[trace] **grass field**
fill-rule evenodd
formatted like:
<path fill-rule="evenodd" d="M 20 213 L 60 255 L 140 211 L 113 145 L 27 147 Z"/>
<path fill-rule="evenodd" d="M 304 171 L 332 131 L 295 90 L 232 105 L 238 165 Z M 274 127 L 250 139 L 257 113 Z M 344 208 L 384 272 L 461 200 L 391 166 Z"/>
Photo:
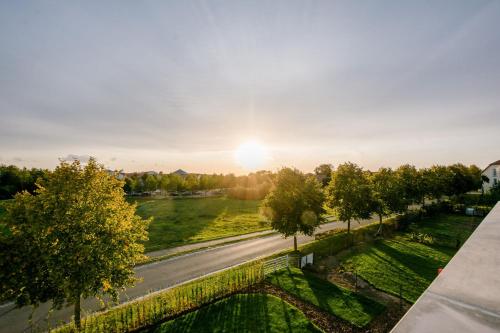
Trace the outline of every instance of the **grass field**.
<path fill-rule="evenodd" d="M 432 236 L 436 245 L 443 246 L 455 247 L 457 238 L 462 245 L 479 224 L 482 220 L 482 218 L 462 215 L 447 215 L 443 214 L 438 216 L 424 219 L 422 222 L 410 225 L 409 232 L 416 232 L 426 234 Z"/>
<path fill-rule="evenodd" d="M 271 295 L 261 294 L 238 294 L 204 307 L 173 320 L 169 321 L 150 331 L 155 333 L 178 332 L 279 332 L 321 332 L 304 315 L 301 311 L 282 300 Z"/>
<path fill-rule="evenodd" d="M 384 310 L 384 306 L 377 302 L 351 291 L 336 285 L 295 268 L 286 269 L 269 276 L 268 281 L 278 286 L 287 292 L 301 299 L 317 306 L 326 311 L 359 327 L 365 327 L 370 321 Z"/>
<path fill-rule="evenodd" d="M 214 198 L 184 199 L 160 199 L 144 198 L 130 199 L 138 203 L 137 213 L 144 218 L 155 217 L 149 228 L 149 239 L 146 243 L 146 251 L 151 251 L 214 239 L 270 229 L 270 224 L 259 213 L 260 200 L 240 200 L 221 197 Z"/>
<path fill-rule="evenodd" d="M 395 295 L 399 295 L 401 286 L 402 297 L 413 303 L 425 290 L 437 275 L 437 269 L 445 266 L 456 252 L 456 236 L 461 237 L 462 244 L 479 223 L 481 219 L 464 216 L 448 215 L 443 215 L 427 219 L 411 227 L 411 232 L 417 232 L 426 233 L 434 237 L 434 244 L 426 245 L 411 241 L 407 234 L 400 235 L 390 240 L 381 240 L 374 243 L 358 246 L 341 258 L 343 267 L 347 270 L 357 272 L 359 276 L 377 288 Z"/>

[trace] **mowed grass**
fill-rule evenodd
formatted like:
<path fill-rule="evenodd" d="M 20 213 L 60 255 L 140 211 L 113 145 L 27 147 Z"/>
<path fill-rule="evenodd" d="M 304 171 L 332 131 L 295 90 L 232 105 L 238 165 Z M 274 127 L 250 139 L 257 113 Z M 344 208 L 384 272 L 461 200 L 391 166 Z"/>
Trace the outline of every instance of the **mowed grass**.
<path fill-rule="evenodd" d="M 373 300 L 349 290 L 338 286 L 329 282 L 295 268 L 282 270 L 273 274 L 268 277 L 268 281 L 300 299 L 315 305 L 326 311 L 359 327 L 364 327 L 375 317 L 383 311 L 385 307 L 381 304 Z"/>
<path fill-rule="evenodd" d="M 397 296 L 401 291 L 402 298 L 414 303 L 436 277 L 438 268 L 443 268 L 451 259 L 457 250 L 454 246 L 457 235 L 461 237 L 462 244 L 479 223 L 480 219 L 463 216 L 449 215 L 442 215 L 425 220 L 411 227 L 412 232 L 421 232 L 434 236 L 434 244 L 426 245 L 412 241 L 408 238 L 408 233 L 400 235 L 390 240 L 381 240 L 371 244 L 366 244 L 356 247 L 341 258 L 342 266 L 347 270 L 354 272 L 377 288 Z"/>
<path fill-rule="evenodd" d="M 410 225 L 409 232 L 414 232 L 426 234 L 432 236 L 434 240 L 434 244 L 441 246 L 455 247 L 458 241 L 462 245 L 465 241 L 475 229 L 479 225 L 483 218 L 481 217 L 476 217 L 461 215 L 442 214 L 431 218 L 426 218 L 421 222 Z"/>
<path fill-rule="evenodd" d="M 149 331 L 154 333 L 181 332 L 247 332 L 251 333 L 256 332 L 321 332 L 318 328 L 309 321 L 300 310 L 280 299 L 271 295 L 263 294 L 238 294 L 207 306 L 165 323 L 156 328 Z"/>
<path fill-rule="evenodd" d="M 144 218 L 153 217 L 154 219 L 149 228 L 149 240 L 145 243 L 147 251 L 151 251 L 226 237 L 270 229 L 270 223 L 259 213 L 260 201 L 256 200 L 239 200 L 223 197 L 214 198 L 164 199 L 145 198 L 129 199 L 138 203 L 137 213 Z"/>

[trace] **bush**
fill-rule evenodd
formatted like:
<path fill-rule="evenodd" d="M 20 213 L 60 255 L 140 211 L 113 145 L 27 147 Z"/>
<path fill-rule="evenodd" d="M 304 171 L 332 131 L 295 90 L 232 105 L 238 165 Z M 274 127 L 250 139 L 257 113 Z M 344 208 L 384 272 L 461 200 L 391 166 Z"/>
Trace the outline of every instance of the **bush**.
<path fill-rule="evenodd" d="M 414 223 L 420 220 L 421 218 L 421 212 L 419 211 L 411 211 L 404 214 L 400 215 L 399 215 L 395 218 L 396 226 L 396 230 L 401 231 L 407 230 L 410 224 Z"/>
<path fill-rule="evenodd" d="M 456 209 L 453 204 L 452 204 L 448 201 L 442 201 L 424 205 L 422 209 L 424 216 L 429 217 L 435 216 L 443 213 L 447 214 L 456 212 Z"/>
<path fill-rule="evenodd" d="M 82 320 L 82 327 L 79 332 L 73 322 L 54 330 L 58 333 L 95 332 L 128 332 L 157 324 L 165 320 L 233 294 L 259 282 L 263 281 L 264 277 L 262 267 L 262 262 L 257 261 L 230 269 L 178 286 L 156 293 L 141 299 L 112 308 L 107 311 L 88 316 Z"/>
<path fill-rule="evenodd" d="M 409 234 L 409 240 L 415 242 L 423 244 L 430 245 L 434 243 L 434 239 L 431 235 L 423 233 L 415 232 L 413 232 Z"/>
<path fill-rule="evenodd" d="M 306 254 L 314 252 L 316 258 L 320 259 L 323 257 L 334 255 L 353 246 L 356 243 L 372 241 L 379 228 L 379 224 L 377 223 L 360 227 L 356 229 L 352 229 L 349 236 L 345 230 L 338 229 L 334 229 L 331 233 L 327 232 L 319 235 L 319 240 L 306 244 L 300 247 L 300 252 Z M 384 236 L 390 236 L 396 230 L 397 222 L 397 218 L 390 218 L 383 221 L 383 227 L 382 232 Z"/>

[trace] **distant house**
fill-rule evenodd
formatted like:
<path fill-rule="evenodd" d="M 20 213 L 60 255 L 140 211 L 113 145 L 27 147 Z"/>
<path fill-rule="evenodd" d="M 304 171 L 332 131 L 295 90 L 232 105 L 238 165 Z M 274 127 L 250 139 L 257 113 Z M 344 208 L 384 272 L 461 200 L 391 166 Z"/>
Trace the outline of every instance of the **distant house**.
<path fill-rule="evenodd" d="M 184 177 L 188 175 L 189 173 L 181 169 L 179 169 L 173 172 L 172 173 L 172 174 L 176 174 L 182 177 Z"/>
<path fill-rule="evenodd" d="M 482 172 L 482 176 L 486 176 L 488 178 L 489 182 L 483 182 L 483 188 L 484 192 L 487 192 L 500 181 L 500 160 L 497 161 L 492 163 L 487 166 Z"/>
<path fill-rule="evenodd" d="M 115 176 L 117 179 L 122 180 L 126 177 L 126 175 L 122 170 L 120 171 L 115 171 L 108 169 L 105 171 L 111 176 Z"/>

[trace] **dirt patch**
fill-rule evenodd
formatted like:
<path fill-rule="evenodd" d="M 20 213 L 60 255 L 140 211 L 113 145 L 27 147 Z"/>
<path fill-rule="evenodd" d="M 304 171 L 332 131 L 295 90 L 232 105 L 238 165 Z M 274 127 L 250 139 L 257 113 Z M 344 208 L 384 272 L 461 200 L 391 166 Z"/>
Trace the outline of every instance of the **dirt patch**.
<path fill-rule="evenodd" d="M 353 290 L 365 296 L 378 301 L 386 306 L 386 310 L 369 324 L 367 332 L 387 332 L 391 330 L 405 313 L 406 313 L 412 304 L 405 300 L 377 289 L 358 276 L 350 272 L 345 272 L 338 266 L 332 269 L 331 269 L 327 276 L 327 280 L 335 284 L 351 290 Z"/>
<path fill-rule="evenodd" d="M 395 325 L 411 305 L 405 302 L 400 307 L 399 299 L 391 295 L 378 291 L 371 293 L 358 289 L 358 291 L 366 296 L 379 301 L 387 307 L 385 311 L 377 317 L 364 328 L 360 328 L 323 310 L 316 306 L 295 297 L 287 293 L 278 287 L 268 283 L 262 283 L 252 287 L 246 292 L 255 292 L 271 294 L 280 298 L 300 309 L 306 316 L 310 320 L 319 327 L 326 332 L 367 333 L 380 333 L 389 332 Z M 367 290 L 373 288 L 366 284 L 370 287 L 364 288 Z"/>
<path fill-rule="evenodd" d="M 363 331 L 356 331 L 353 325 L 322 310 L 314 305 L 297 298 L 287 293 L 278 287 L 268 283 L 263 283 L 254 286 L 249 289 L 248 292 L 263 293 L 271 294 L 280 298 L 300 309 L 306 316 L 310 320 L 319 327 L 326 332 L 365 332 Z"/>

